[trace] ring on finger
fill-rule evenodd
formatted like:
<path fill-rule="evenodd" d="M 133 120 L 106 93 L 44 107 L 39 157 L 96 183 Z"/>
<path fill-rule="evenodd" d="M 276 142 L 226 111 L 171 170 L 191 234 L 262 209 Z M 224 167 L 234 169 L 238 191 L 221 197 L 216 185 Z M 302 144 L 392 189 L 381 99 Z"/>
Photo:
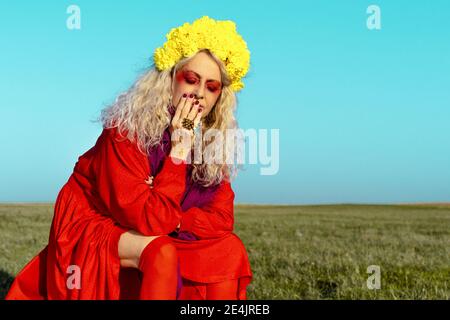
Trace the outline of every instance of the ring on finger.
<path fill-rule="evenodd" d="M 182 124 L 183 128 L 190 130 L 194 130 L 194 121 L 188 118 L 183 118 L 182 120 Z"/>

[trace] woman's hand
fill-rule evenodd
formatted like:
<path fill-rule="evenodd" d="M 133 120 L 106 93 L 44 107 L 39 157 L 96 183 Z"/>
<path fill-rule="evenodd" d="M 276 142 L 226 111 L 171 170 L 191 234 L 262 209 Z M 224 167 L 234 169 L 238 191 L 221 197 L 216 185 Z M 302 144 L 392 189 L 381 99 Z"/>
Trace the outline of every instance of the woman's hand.
<path fill-rule="evenodd" d="M 180 99 L 176 107 L 176 111 L 174 115 L 169 129 L 172 137 L 172 148 L 170 154 L 170 156 L 180 159 L 186 160 L 191 151 L 194 141 L 194 131 L 184 128 L 182 124 L 184 118 L 191 119 L 194 123 L 194 128 L 196 128 L 200 122 L 202 113 L 202 109 L 194 94 L 185 94 Z"/>
<path fill-rule="evenodd" d="M 147 180 L 145 180 L 145 183 L 149 185 L 152 190 L 153 187 L 153 181 L 154 177 L 153 176 L 149 176 Z M 180 228 L 181 222 L 177 225 L 176 230 L 178 230 Z"/>
<path fill-rule="evenodd" d="M 149 177 L 146 181 L 145 179 L 145 183 L 149 185 L 152 190 L 153 186 L 153 178 L 154 178 L 153 176 L 149 176 Z"/>

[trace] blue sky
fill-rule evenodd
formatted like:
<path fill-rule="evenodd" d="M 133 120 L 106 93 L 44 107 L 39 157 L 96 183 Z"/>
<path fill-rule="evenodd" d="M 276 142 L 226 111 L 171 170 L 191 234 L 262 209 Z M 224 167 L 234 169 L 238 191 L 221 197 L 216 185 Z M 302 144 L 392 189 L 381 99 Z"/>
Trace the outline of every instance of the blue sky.
<path fill-rule="evenodd" d="M 280 169 L 275 176 L 260 175 L 260 165 L 247 165 L 233 184 L 237 203 L 317 204 L 322 203 L 376 203 L 450 201 L 450 1 L 365 1 L 361 0 L 337 1 L 92 1 L 17 1 L 0 3 L 0 69 L 1 115 L 0 202 L 54 201 L 59 190 L 68 178 L 78 157 L 93 145 L 101 131 L 101 124 L 93 122 L 103 107 L 112 102 L 119 93 L 129 87 L 140 73 L 150 65 L 153 51 L 164 42 L 166 33 L 172 28 L 205 15 L 221 20 L 228 19 L 235 21 L 251 52 L 251 69 L 245 81 L 246 88 L 238 94 L 239 103 L 237 117 L 241 128 L 280 129 Z M 373 3 L 381 8 L 381 30 L 370 30 L 366 27 L 367 7 Z M 81 8 L 81 30 L 66 29 L 67 8 L 72 3 Z"/>

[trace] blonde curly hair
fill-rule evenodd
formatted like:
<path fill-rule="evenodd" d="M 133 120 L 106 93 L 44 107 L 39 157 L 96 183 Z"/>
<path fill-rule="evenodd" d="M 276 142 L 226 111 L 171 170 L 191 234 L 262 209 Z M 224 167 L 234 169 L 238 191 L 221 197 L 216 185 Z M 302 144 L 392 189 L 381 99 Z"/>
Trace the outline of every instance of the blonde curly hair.
<path fill-rule="evenodd" d="M 195 54 L 188 57 L 179 60 L 171 69 L 160 71 L 153 65 L 125 92 L 119 95 L 114 103 L 102 110 L 100 118 L 104 128 L 118 128 L 119 133 L 125 136 L 131 141 L 136 142 L 141 152 L 146 154 L 149 149 L 160 144 L 164 131 L 170 126 L 171 116 L 167 107 L 172 104 L 173 75 L 193 58 Z M 205 132 L 210 129 L 218 130 L 225 138 L 227 129 L 237 129 L 237 122 L 234 115 L 237 103 L 237 99 L 235 93 L 231 87 L 231 81 L 221 60 L 207 49 L 198 50 L 207 53 L 215 60 L 220 69 L 223 87 L 216 103 L 208 115 L 202 119 L 202 131 Z M 234 163 L 236 155 L 234 143 L 228 144 L 234 148 L 224 148 L 224 158 L 233 160 L 231 164 L 226 161 L 219 163 L 192 163 L 192 180 L 205 187 L 216 185 L 223 180 L 229 181 L 235 177 L 240 166 Z M 223 148 L 223 141 L 212 140 L 207 142 L 203 138 L 200 146 L 204 157 L 206 148 L 210 149 Z M 216 145 L 211 147 L 211 143 Z"/>

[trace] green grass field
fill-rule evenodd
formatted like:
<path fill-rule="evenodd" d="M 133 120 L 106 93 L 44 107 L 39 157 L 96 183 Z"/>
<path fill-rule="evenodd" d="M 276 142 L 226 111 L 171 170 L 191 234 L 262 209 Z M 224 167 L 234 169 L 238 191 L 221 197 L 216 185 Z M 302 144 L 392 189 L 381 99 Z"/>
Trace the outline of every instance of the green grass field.
<path fill-rule="evenodd" d="M 247 247 L 255 278 L 248 288 L 248 299 L 450 299 L 450 205 L 339 205 L 305 206 L 260 206 L 236 205 L 235 231 Z M 49 204 L 29 205 L 0 205 L 0 298 L 4 297 L 16 273 L 36 254 L 46 245 L 54 206 Z M 378 265 L 381 269 L 381 288 L 377 290 L 367 289 L 368 265 Z"/>

